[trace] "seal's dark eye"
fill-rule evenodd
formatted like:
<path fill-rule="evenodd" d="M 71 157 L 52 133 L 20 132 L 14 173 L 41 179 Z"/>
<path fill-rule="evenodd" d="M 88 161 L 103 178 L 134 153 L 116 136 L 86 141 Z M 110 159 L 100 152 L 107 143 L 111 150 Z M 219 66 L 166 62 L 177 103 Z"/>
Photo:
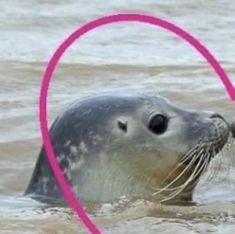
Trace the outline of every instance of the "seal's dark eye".
<path fill-rule="evenodd" d="M 165 116 L 161 114 L 156 114 L 158 115 L 155 115 L 150 118 L 148 127 L 153 133 L 157 134 L 161 134 L 165 132 L 167 128 L 168 124 L 168 118 Z"/>

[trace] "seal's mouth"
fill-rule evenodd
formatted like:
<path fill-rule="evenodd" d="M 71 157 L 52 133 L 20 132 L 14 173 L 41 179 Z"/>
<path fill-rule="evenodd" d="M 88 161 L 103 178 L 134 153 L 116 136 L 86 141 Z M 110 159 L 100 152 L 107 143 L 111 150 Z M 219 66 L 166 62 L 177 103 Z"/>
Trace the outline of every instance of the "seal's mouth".
<path fill-rule="evenodd" d="M 195 145 L 183 156 L 181 160 L 171 172 L 167 176 L 162 183 L 164 186 L 160 189 L 156 189 L 156 192 L 152 194 L 155 196 L 161 194 L 165 195 L 164 199 L 160 200 L 163 202 L 168 201 L 184 193 L 189 193 L 191 194 L 194 188 L 197 184 L 201 175 L 206 171 L 212 158 L 216 156 L 223 148 L 228 141 L 229 136 L 231 133 L 229 125 L 222 116 L 216 114 L 211 116 L 211 125 L 206 129 L 205 133 Z"/>

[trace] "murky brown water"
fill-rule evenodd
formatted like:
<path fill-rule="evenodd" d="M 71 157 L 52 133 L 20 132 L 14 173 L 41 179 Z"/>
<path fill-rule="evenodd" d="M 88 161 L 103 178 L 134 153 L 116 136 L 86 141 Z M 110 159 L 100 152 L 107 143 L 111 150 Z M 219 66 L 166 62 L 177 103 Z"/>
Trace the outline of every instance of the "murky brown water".
<path fill-rule="evenodd" d="M 51 233 L 86 233 L 86 231 L 66 208 L 48 208 L 22 195 L 30 178 L 41 143 L 39 128 L 37 107 L 41 78 L 47 62 L 55 49 L 66 36 L 83 23 L 102 15 L 120 12 L 141 12 L 163 17 L 187 29 L 200 39 L 216 55 L 233 81 L 235 74 L 235 5 L 233 1 L 165 1 L 143 0 L 102 2 L 97 0 L 89 1 L 82 0 L 58 1 L 12 0 L 10 5 L 5 2 L 1 4 L 0 19 L 0 155 L 0 233 Z M 134 23 L 121 24 L 103 27 L 88 34 L 73 46 L 63 58 L 54 76 L 50 91 L 50 121 L 66 106 L 77 99 L 90 94 L 109 90 L 126 89 L 157 93 L 166 97 L 183 107 L 218 111 L 227 115 L 234 116 L 235 112 L 234 105 L 229 100 L 220 81 L 205 61 L 193 49 L 171 34 L 150 26 Z M 218 156 L 208 174 L 220 165 L 215 178 L 209 181 L 203 178 L 194 195 L 195 206 L 160 206 L 144 201 L 138 201 L 132 204 L 105 204 L 95 214 L 94 219 L 105 233 L 235 233 L 235 171 L 231 152 L 227 152 L 223 157 Z"/>

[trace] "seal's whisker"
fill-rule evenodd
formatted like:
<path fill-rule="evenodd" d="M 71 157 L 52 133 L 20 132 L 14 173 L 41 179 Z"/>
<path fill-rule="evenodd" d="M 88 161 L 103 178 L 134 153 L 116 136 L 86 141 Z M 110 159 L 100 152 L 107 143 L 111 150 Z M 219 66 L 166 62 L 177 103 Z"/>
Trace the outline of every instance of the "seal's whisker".
<path fill-rule="evenodd" d="M 201 171 L 205 171 L 204 170 L 208 164 L 208 160 L 202 160 L 206 157 L 205 156 L 204 154 L 200 159 L 199 162 L 191 175 L 187 181 L 182 185 L 181 184 L 181 189 L 180 189 L 177 191 L 173 192 L 166 197 L 165 199 L 161 200 L 161 202 L 164 202 L 171 199 L 175 197 L 183 191 L 191 181 L 193 181 L 195 182 L 194 183 L 198 180 L 195 181 L 193 180 L 195 180 L 195 179 L 200 172 L 201 174 Z M 202 161 L 202 165 L 200 167 L 200 165 Z"/>
<path fill-rule="evenodd" d="M 229 172 L 230 174 L 232 168 L 231 165 L 233 165 L 233 161 L 234 153 L 233 155 L 234 139 L 233 140 L 232 136 L 230 136 L 226 145 L 222 150 L 221 153 L 221 157 L 218 157 L 219 162 L 219 166 L 217 168 L 216 166 L 216 171 L 219 171 L 220 173 L 220 178 L 216 180 L 221 181 L 227 180 L 225 179 L 229 176 Z M 219 174 L 218 172 L 217 175 Z"/>
<path fill-rule="evenodd" d="M 159 190 L 152 194 L 155 195 L 156 195 L 165 191 L 171 191 L 177 189 L 179 188 L 177 187 L 181 187 L 181 186 L 170 188 L 169 187 L 177 181 L 191 166 L 196 161 L 197 157 L 196 155 L 195 155 L 187 166 L 188 167 L 185 167 L 183 171 L 172 181 L 164 187 L 162 188 L 155 188 L 155 190 Z M 163 180 L 166 181 L 166 180 L 167 179 Z"/>
<path fill-rule="evenodd" d="M 233 136 L 231 135 L 228 140 L 227 146 L 228 146 L 229 157 L 230 155 L 232 156 L 227 158 L 229 159 L 228 165 L 230 170 L 231 170 L 231 166 L 229 165 L 234 165 L 235 163 L 235 142 Z"/>
<path fill-rule="evenodd" d="M 219 166 L 219 170 L 223 169 L 222 168 L 223 165 L 225 170 L 227 172 L 229 172 L 230 169 L 228 161 L 225 161 L 226 156 L 230 149 L 231 149 L 231 145 L 228 145 L 226 149 L 225 146 L 221 151 L 221 157 L 218 157 L 219 161 L 220 161 Z"/>
<path fill-rule="evenodd" d="M 164 183 L 175 171 L 187 161 L 188 161 L 191 157 L 193 161 L 193 157 L 195 156 L 196 150 L 197 149 L 199 145 L 197 145 L 189 151 L 186 155 L 186 158 L 184 155 L 184 160 L 180 161 L 179 165 L 178 163 L 177 166 L 171 171 L 170 171 L 166 177 L 162 182 L 163 185 Z M 188 170 L 190 166 L 191 165 L 193 164 L 191 164 L 189 165 L 188 163 Z"/>
<path fill-rule="evenodd" d="M 231 165 L 235 165 L 235 142 L 234 138 L 231 138 L 231 143 L 232 141 L 231 146 L 231 151 L 230 149 L 231 152 L 231 156 L 232 154 L 231 159 Z"/>
<path fill-rule="evenodd" d="M 154 196 L 165 191 L 167 191 L 168 188 L 177 181 L 179 180 L 184 173 L 190 169 L 190 168 L 199 157 L 201 157 L 199 161 L 200 162 L 203 157 L 202 156 L 204 149 L 203 147 L 199 152 L 199 153 L 194 156 L 190 162 L 178 176 L 168 184 L 164 187 L 158 191 L 154 193 L 153 192 L 153 196 Z M 181 185 L 179 186 L 178 187 L 180 188 L 183 186 Z M 196 171 L 197 169 L 198 164 L 195 169 Z M 177 187 L 174 187 L 173 189 L 177 189 Z M 189 180 L 191 178 L 190 176 Z M 187 182 L 186 180 L 185 184 Z"/>
<path fill-rule="evenodd" d="M 230 155 L 232 156 L 228 158 L 229 160 L 229 164 L 231 165 L 235 165 L 235 141 L 233 136 L 231 134 L 228 140 L 227 146 L 228 148 L 227 147 L 229 154 Z M 230 167 L 229 167 L 230 169 L 232 168 Z"/>
<path fill-rule="evenodd" d="M 193 173 L 192 174 L 192 179 L 190 180 L 195 180 L 197 176 L 202 174 L 207 168 L 209 164 L 210 160 L 210 147 L 207 147 L 205 154 L 200 158 L 200 162 L 199 160 L 197 167 L 198 166 L 197 170 L 198 169 L 196 173 L 196 167 Z M 201 162 L 202 160 L 202 164 L 201 167 L 199 167 Z"/>
<path fill-rule="evenodd" d="M 198 169 L 198 173 L 195 174 L 194 178 L 193 178 L 190 180 L 194 182 L 190 185 L 189 184 L 188 190 L 192 190 L 191 189 L 192 186 L 193 188 L 198 181 L 200 177 L 196 177 L 199 175 L 203 174 L 206 170 L 208 167 L 210 160 L 210 159 L 206 154 L 205 160 L 204 160 L 202 165 L 201 168 Z"/>
<path fill-rule="evenodd" d="M 211 158 L 213 158 L 216 154 L 215 148 L 210 145 L 208 148 L 209 150 L 207 158 L 208 162 L 207 168 L 209 165 L 209 161 L 210 163 Z M 206 183 L 209 182 L 214 178 L 218 171 L 216 167 L 214 170 L 211 170 L 210 169 L 209 174 L 205 181 Z M 223 163 L 221 162 L 220 162 L 218 163 Z"/>
<path fill-rule="evenodd" d="M 201 173 L 200 171 L 200 175 L 203 174 L 208 167 L 211 157 L 210 151 L 210 147 L 208 147 L 203 159 L 204 160 L 202 166 L 203 167 Z M 200 170 L 200 169 L 201 168 L 197 169 Z M 198 173 L 197 174 L 198 176 Z"/>
<path fill-rule="evenodd" d="M 212 179 L 216 178 L 218 182 L 219 181 L 222 181 L 226 179 L 230 172 L 232 163 L 230 160 L 233 158 L 231 157 L 230 156 L 232 151 L 233 143 L 234 142 L 232 136 L 230 135 L 226 144 L 222 149 L 220 152 L 220 157 L 217 157 L 217 160 L 214 161 L 214 167 L 213 165 L 212 170 L 209 171 L 210 173 L 208 177 L 206 178 L 205 182 L 207 183 L 211 181 Z M 213 153 L 212 157 L 214 157 L 216 154 L 214 147 L 213 149 Z M 220 178 L 218 177 L 219 173 L 221 175 Z M 220 173 L 223 172 L 223 174 Z M 228 154 L 229 152 L 229 156 Z"/>
<path fill-rule="evenodd" d="M 205 144 L 204 143 L 202 144 L 198 144 L 200 143 L 197 144 L 187 152 L 184 156 L 181 161 L 183 161 L 191 155 L 191 153 L 195 153 L 197 150 L 202 148 L 202 146 L 203 148 Z"/>
<path fill-rule="evenodd" d="M 183 191 L 188 185 L 190 182 L 194 181 L 192 185 L 193 186 L 198 180 L 197 176 L 204 172 L 209 164 L 209 157 L 207 156 L 209 151 L 209 148 L 207 148 L 203 155 L 200 155 L 200 159 L 197 165 L 191 175 L 185 183 L 180 186 L 177 187 L 180 188 L 172 192 L 172 193 L 167 196 L 169 197 L 167 197 L 160 202 L 163 202 L 169 200 L 173 198 Z"/>
<path fill-rule="evenodd" d="M 225 153 L 223 149 L 221 152 L 221 156 L 216 159 L 219 161 L 215 161 L 215 165 L 212 169 L 211 172 L 212 170 L 212 172 L 209 178 L 207 179 L 209 179 L 208 182 L 209 182 L 214 178 L 222 171 L 223 171 L 222 168 L 223 164 L 224 166 L 224 161 Z M 213 147 L 213 156 L 215 156 L 216 155 L 215 150 Z"/>
<path fill-rule="evenodd" d="M 192 159 L 191 160 L 190 162 L 184 170 L 172 181 L 163 188 L 159 188 L 159 189 L 156 188 L 154 189 L 159 191 L 155 193 L 156 196 L 156 193 L 159 193 L 163 191 L 172 191 L 177 190 L 177 189 L 182 187 L 182 185 L 176 187 L 170 188 L 168 187 L 177 181 L 183 174 L 193 166 L 193 164 L 200 155 L 195 154 L 195 151 L 194 153 L 193 151 L 194 155 L 190 155 Z M 166 180 L 169 176 L 169 174 L 165 180 L 164 178 L 164 183 Z"/>

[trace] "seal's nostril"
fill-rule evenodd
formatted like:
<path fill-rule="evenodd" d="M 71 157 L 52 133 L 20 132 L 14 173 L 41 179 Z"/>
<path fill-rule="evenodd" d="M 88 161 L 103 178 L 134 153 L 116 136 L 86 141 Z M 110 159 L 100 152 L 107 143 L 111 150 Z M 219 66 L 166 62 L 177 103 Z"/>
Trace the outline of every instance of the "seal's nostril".
<path fill-rule="evenodd" d="M 215 113 L 211 115 L 210 118 L 219 118 L 225 121 L 224 117 L 221 115 L 217 113 Z"/>

